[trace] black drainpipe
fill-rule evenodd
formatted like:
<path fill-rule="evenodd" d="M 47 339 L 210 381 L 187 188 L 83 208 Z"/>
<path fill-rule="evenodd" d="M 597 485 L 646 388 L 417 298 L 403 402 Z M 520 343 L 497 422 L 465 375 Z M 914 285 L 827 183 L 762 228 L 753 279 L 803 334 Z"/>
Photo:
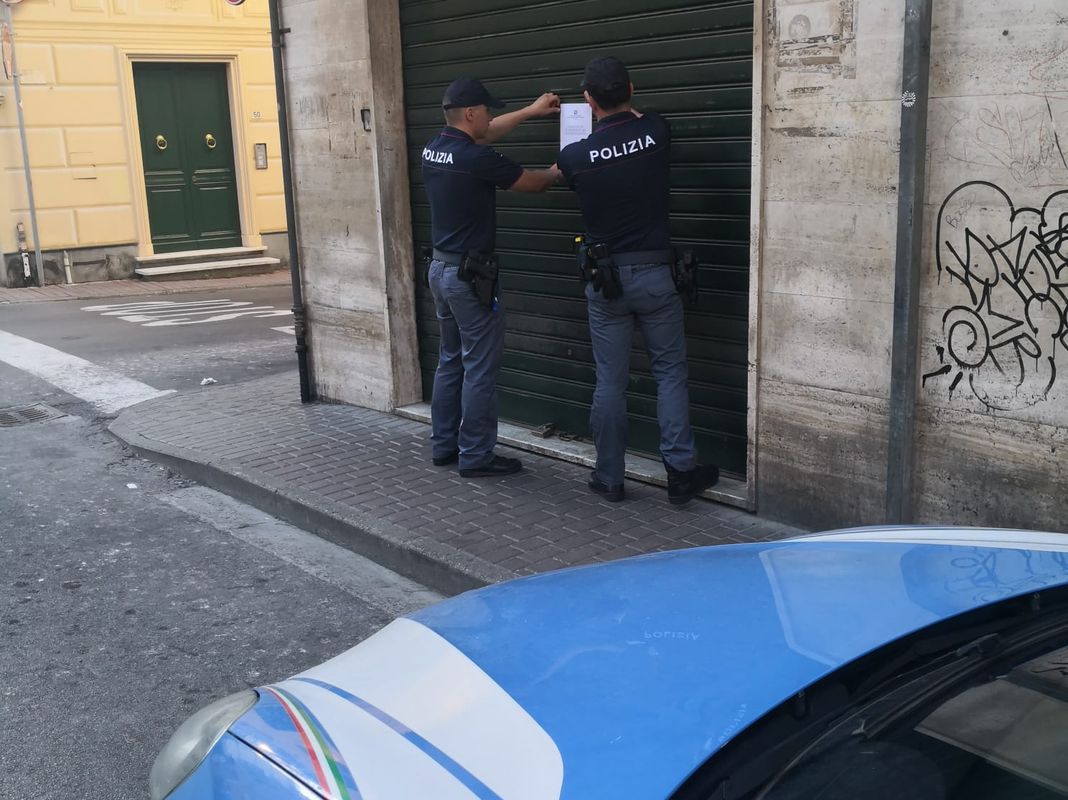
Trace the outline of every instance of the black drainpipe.
<path fill-rule="evenodd" d="M 925 179 L 932 12 L 932 0 L 906 0 L 903 58 L 902 105 L 900 136 L 898 224 L 896 251 L 892 368 L 890 392 L 886 496 L 886 516 L 889 523 L 907 523 L 913 520 L 913 488 L 915 425 L 918 361 L 918 326 Z"/>
<path fill-rule="evenodd" d="M 284 196 L 292 287 L 294 324 L 301 399 L 302 403 L 312 402 L 315 398 L 311 387 L 308 365 L 308 351 L 297 239 L 286 94 L 282 50 L 284 46 L 282 38 L 290 29 L 280 27 L 280 17 L 279 0 L 268 0 L 275 80 L 277 109 L 279 126 Z"/>

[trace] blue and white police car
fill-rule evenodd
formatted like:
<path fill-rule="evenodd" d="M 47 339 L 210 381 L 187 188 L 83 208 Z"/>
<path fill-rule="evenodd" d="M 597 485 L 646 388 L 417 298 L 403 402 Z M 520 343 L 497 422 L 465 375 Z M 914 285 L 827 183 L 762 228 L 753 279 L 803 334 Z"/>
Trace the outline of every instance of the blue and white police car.
<path fill-rule="evenodd" d="M 152 768 L 151 787 L 155 800 L 316 799 L 419 800 L 565 800 L 670 798 L 674 800 L 880 800 L 1039 800 L 1068 797 L 1068 537 L 1060 534 L 970 529 L 883 528 L 829 533 L 779 542 L 684 550 L 544 574 L 470 592 L 395 621 L 351 650 L 288 680 L 223 699 L 192 716 L 174 735 Z"/>

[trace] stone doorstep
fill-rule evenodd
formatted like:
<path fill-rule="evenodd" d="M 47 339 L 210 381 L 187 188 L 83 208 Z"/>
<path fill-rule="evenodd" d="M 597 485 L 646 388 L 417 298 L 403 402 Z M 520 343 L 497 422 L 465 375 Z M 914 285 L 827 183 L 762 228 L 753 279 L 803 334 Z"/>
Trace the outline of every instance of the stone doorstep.
<path fill-rule="evenodd" d="M 594 445 L 588 442 L 564 441 L 556 437 L 540 438 L 531 429 L 500 421 L 498 428 L 498 441 L 508 446 L 591 468 L 595 467 L 596 457 Z M 723 475 L 716 486 L 702 493 L 703 498 L 748 511 L 753 510 L 748 498 L 748 483 Z M 653 459 L 629 453 L 626 458 L 626 478 L 666 488 L 667 482 L 662 463 Z M 395 413 L 401 417 L 430 424 L 431 410 L 428 403 L 423 402 L 395 409 Z"/>
<path fill-rule="evenodd" d="M 267 249 L 264 245 L 259 247 L 236 247 L 183 251 L 136 257 L 136 263 L 141 267 L 152 267 L 175 264 L 220 259 L 220 260 L 259 257 L 265 255 Z"/>
<path fill-rule="evenodd" d="M 256 274 L 276 270 L 280 265 L 280 260 L 272 257 L 261 257 L 218 261 L 204 261 L 152 267 L 137 268 L 134 273 L 141 278 L 152 280 L 185 279 L 199 275 L 217 277 L 228 275 L 241 275 Z"/>

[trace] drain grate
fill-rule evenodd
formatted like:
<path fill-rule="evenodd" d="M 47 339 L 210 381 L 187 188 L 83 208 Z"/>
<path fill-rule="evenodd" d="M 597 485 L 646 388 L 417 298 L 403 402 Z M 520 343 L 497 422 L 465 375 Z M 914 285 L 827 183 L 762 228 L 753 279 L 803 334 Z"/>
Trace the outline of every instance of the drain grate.
<path fill-rule="evenodd" d="M 63 417 L 65 413 L 46 405 L 40 404 L 36 404 L 28 406 L 0 409 L 0 427 L 9 427 Z"/>

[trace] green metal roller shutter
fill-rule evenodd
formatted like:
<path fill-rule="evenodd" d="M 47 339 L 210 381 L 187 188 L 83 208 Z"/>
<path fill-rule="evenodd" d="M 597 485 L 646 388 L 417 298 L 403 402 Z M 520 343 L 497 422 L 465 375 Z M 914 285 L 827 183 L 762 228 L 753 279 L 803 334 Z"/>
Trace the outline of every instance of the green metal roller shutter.
<path fill-rule="evenodd" d="M 577 88 L 585 62 L 596 54 L 613 54 L 628 63 L 636 89 L 635 107 L 666 115 L 673 129 L 672 233 L 676 244 L 694 248 L 702 263 L 700 305 L 687 310 L 692 416 L 703 459 L 737 474 L 745 473 L 746 448 L 749 216 L 753 19 L 753 2 L 605 0 L 400 0 L 414 232 L 418 252 L 430 242 L 430 213 L 420 174 L 420 150 L 443 126 L 439 100 L 446 85 L 460 74 L 481 79 L 514 110 L 547 90 L 558 91 L 565 102 L 582 100 Z M 499 383 L 501 417 L 531 425 L 553 422 L 561 430 L 585 434 L 595 378 L 585 309 L 572 252 L 572 235 L 583 230 L 574 195 L 563 188 L 538 196 L 498 192 L 498 247 L 502 268 L 502 301 L 507 311 L 506 353 Z M 634 350 L 628 399 L 631 449 L 657 454 L 656 391 L 639 335 Z M 559 126 L 555 120 L 524 123 L 497 148 L 526 167 L 543 167 L 556 161 Z M 418 285 L 419 342 L 425 395 L 429 400 L 438 350 L 438 330 L 429 291 Z"/>

